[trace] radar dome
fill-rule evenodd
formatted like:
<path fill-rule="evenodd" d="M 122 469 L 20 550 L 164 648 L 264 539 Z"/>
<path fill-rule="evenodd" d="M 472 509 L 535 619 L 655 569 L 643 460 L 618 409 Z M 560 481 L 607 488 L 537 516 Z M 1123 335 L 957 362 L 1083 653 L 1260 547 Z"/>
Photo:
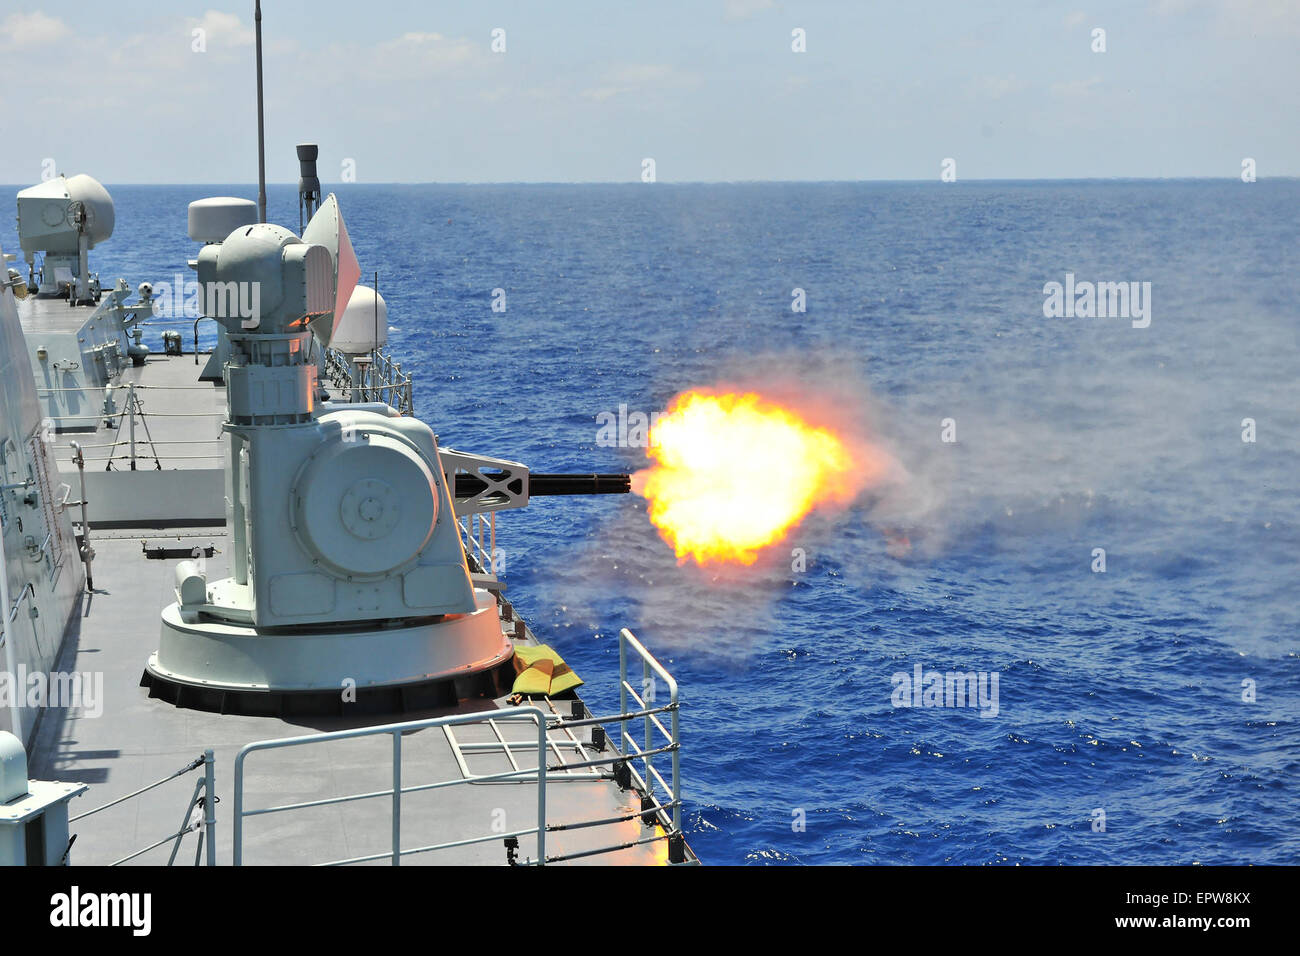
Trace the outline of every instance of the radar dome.
<path fill-rule="evenodd" d="M 387 337 L 387 309 L 385 301 L 374 289 L 364 285 L 357 285 L 353 291 L 340 319 L 335 325 L 331 345 L 346 354 L 360 355 L 385 345 Z"/>
<path fill-rule="evenodd" d="M 211 197 L 191 202 L 188 208 L 188 235 L 193 240 L 206 243 L 221 242 L 233 231 L 243 226 L 258 223 L 258 206 L 254 201 L 232 197 Z"/>

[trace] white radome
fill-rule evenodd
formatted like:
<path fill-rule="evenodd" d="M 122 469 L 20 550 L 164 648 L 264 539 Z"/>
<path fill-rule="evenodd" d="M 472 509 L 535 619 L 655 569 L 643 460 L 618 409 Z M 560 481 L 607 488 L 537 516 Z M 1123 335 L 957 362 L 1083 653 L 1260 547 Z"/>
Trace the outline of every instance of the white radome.
<path fill-rule="evenodd" d="M 335 324 L 330 345 L 346 354 L 361 355 L 386 344 L 388 323 L 386 304 L 382 296 L 369 286 L 357 285 L 351 295 L 342 315 Z"/>
<path fill-rule="evenodd" d="M 188 235 L 192 240 L 205 243 L 222 242 L 235 229 L 258 222 L 258 207 L 254 201 L 232 197 L 212 197 L 190 202 L 188 209 Z"/>

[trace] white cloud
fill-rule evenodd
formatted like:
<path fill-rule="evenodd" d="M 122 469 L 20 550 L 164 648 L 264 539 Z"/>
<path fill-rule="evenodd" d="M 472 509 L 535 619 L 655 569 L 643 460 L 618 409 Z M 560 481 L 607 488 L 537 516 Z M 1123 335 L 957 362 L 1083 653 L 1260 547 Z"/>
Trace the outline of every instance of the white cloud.
<path fill-rule="evenodd" d="M 1010 74 L 1003 76 L 984 76 L 976 77 L 969 88 L 970 93 L 976 97 L 997 100 L 1024 89 L 1026 84 L 1014 74 Z"/>
<path fill-rule="evenodd" d="M 662 64 L 624 64 L 604 72 L 598 85 L 581 90 L 580 95 L 584 98 L 603 101 L 619 95 L 663 89 L 689 89 L 699 85 L 700 78 L 695 74 Z"/>
<path fill-rule="evenodd" d="M 1292 0 L 1235 0 L 1231 3 L 1225 3 L 1221 11 L 1223 17 L 1231 20 L 1241 27 L 1247 28 L 1252 32 L 1295 35 L 1300 33 L 1300 4 Z"/>
<path fill-rule="evenodd" d="M 673 67 L 660 64 L 628 64 L 614 70 L 611 75 L 616 81 L 634 85 L 641 85 L 656 83 L 673 82 L 676 73 Z"/>
<path fill-rule="evenodd" d="M 635 88 L 627 87 L 603 86 L 599 86 L 582 90 L 580 95 L 585 98 L 601 102 L 612 98 L 619 95 L 635 92 Z"/>
<path fill-rule="evenodd" d="M 187 22 L 191 30 L 196 29 L 204 30 L 209 44 L 213 46 L 232 47 L 253 45 L 255 41 L 255 31 L 252 25 L 245 25 L 239 16 L 215 10 L 209 10 L 199 19 L 188 18 Z"/>
<path fill-rule="evenodd" d="M 1088 97 L 1101 83 L 1101 77 L 1096 75 L 1085 79 L 1078 79 L 1063 83 L 1052 84 L 1050 88 L 1052 95 L 1063 98 L 1072 99 L 1078 99 Z"/>
<path fill-rule="evenodd" d="M 357 50 L 353 55 L 371 61 L 372 77 L 385 76 L 394 77 L 428 75 L 463 69 L 472 65 L 485 66 L 492 56 L 486 43 L 476 43 L 464 38 L 449 38 L 437 33 L 408 32 L 395 39 L 384 42 L 373 48 Z"/>
<path fill-rule="evenodd" d="M 1201 12 L 1217 15 L 1220 24 L 1236 25 L 1253 34 L 1300 34 L 1300 4 L 1293 0 L 1151 0 L 1151 6 L 1155 13 L 1164 16 L 1179 16 Z"/>
<path fill-rule="evenodd" d="M 774 9 L 775 5 L 774 0 L 725 0 L 725 13 L 728 20 L 740 20 L 747 19 L 757 13 L 766 10 Z"/>
<path fill-rule="evenodd" d="M 0 24 L 0 47 L 9 48 L 30 48 L 57 41 L 69 34 L 70 28 L 61 20 L 47 15 L 39 11 L 28 13 L 14 13 L 5 18 Z"/>

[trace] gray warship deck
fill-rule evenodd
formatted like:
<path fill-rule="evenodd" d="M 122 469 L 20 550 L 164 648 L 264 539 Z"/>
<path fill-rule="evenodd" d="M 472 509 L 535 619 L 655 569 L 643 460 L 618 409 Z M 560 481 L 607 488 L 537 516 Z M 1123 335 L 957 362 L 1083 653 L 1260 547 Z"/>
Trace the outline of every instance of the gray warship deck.
<path fill-rule="evenodd" d="M 56 456 L 70 484 L 68 440 L 86 446 L 87 475 L 112 475 L 116 485 L 95 484 L 89 493 L 94 585 L 71 624 L 56 668 L 59 672 L 103 674 L 102 715 L 51 708 L 41 718 L 29 759 L 32 777 L 90 785 L 69 809 L 73 818 L 177 772 L 209 748 L 215 752 L 217 863 L 233 862 L 234 756 L 250 742 L 454 714 L 507 715 L 516 709 L 504 698 L 463 700 L 446 710 L 363 717 L 257 717 L 184 709 L 151 697 L 139 683 L 146 660 L 158 645 L 160 609 L 173 600 L 175 560 L 150 559 L 141 541 L 185 548 L 215 546 L 208 564 L 216 577 L 227 571 L 226 529 L 211 522 L 184 524 L 184 513 L 152 527 L 141 521 L 96 527 L 103 509 L 96 494 L 150 494 L 150 474 L 175 484 L 222 474 L 218 436 L 225 405 L 224 388 L 198 384 L 193 354 L 176 357 L 152 356 L 143 367 L 126 370 L 119 381 L 139 383 L 153 447 L 136 430 L 137 471 L 103 472 L 107 456 L 122 449 L 100 447 L 122 440 L 116 422 L 95 432 L 58 435 Z M 392 736 L 374 735 L 249 754 L 243 791 L 246 810 L 374 792 L 374 798 L 246 818 L 242 838 L 243 864 L 317 864 L 371 855 L 388 864 L 391 841 Z M 606 864 L 659 864 L 668 861 L 667 841 L 660 826 L 642 823 L 640 793 L 618 787 L 610 767 L 565 769 L 556 765 L 613 756 L 612 746 L 597 754 L 588 746 L 592 729 L 550 729 L 546 819 L 551 825 L 619 818 L 617 822 L 546 833 L 546 856 Z M 485 841 L 402 857 L 402 864 L 506 864 L 504 841 L 491 835 L 535 827 L 539 815 L 536 777 L 510 781 L 476 782 L 405 794 L 401 805 L 401 847 L 408 849 L 482 837 Z M 536 769 L 536 727 L 523 721 L 427 728 L 402 736 L 402 788 L 512 770 L 505 748 L 493 745 L 498 733 L 520 747 L 509 751 L 520 770 Z M 186 816 L 195 772 L 71 825 L 78 837 L 70 855 L 77 864 L 110 864 L 179 831 Z M 502 627 L 517 643 L 537 643 L 527 627 L 509 620 Z M 143 865 L 168 862 L 170 841 L 132 861 Z M 519 861 L 537 858 L 536 835 L 519 837 Z M 186 834 L 177 862 L 193 863 L 196 834 Z M 571 703 L 532 702 L 568 718 Z M 208 446 L 163 443 L 202 441 Z"/>

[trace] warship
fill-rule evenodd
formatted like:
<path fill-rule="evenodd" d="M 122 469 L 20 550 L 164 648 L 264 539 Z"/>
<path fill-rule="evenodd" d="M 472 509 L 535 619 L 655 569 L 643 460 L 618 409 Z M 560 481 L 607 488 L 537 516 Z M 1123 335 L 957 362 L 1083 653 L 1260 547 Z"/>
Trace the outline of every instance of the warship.
<path fill-rule="evenodd" d="M 112 237 L 115 215 L 110 193 L 90 175 L 56 176 L 17 193 L 18 253 L 6 251 L 0 295 L 0 668 L 0 863 L 8 865 L 697 864 L 682 832 L 678 687 L 670 674 L 628 629 L 619 633 L 619 712 L 593 714 L 577 691 L 581 681 L 513 608 L 500 568 L 496 515 L 544 496 L 627 493 L 629 475 L 538 474 L 521 462 L 441 446 L 433 429 L 414 415 L 414 372 L 387 352 L 388 307 L 362 275 L 337 198 L 320 194 L 316 145 L 299 145 L 299 230 L 266 222 L 264 157 L 259 156 L 259 200 L 215 196 L 189 204 L 188 235 L 202 311 L 191 334 L 158 324 L 159 297 L 150 283 L 102 282 L 90 252 Z"/>

